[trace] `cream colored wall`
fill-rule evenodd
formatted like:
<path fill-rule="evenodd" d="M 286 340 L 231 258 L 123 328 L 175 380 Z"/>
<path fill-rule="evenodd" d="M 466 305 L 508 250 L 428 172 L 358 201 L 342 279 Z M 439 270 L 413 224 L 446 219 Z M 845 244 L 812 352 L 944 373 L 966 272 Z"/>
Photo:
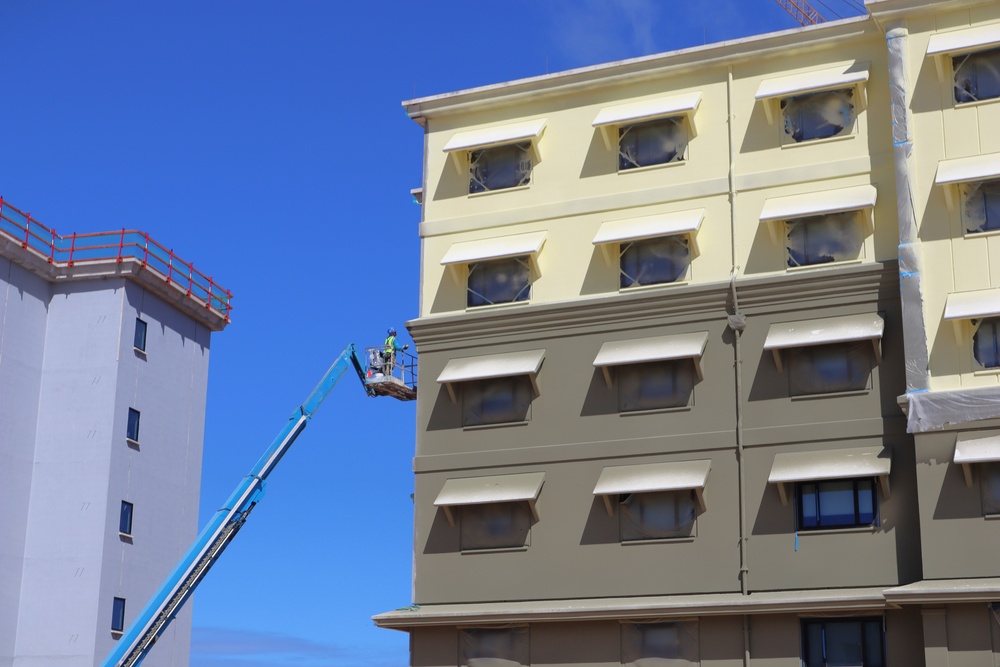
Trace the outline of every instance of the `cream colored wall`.
<path fill-rule="evenodd" d="M 914 170 L 913 201 L 918 222 L 923 258 L 922 282 L 930 361 L 931 389 L 939 390 L 998 384 L 1000 375 L 992 370 L 983 371 L 973 359 L 969 335 L 958 341 L 952 323 L 942 320 L 948 293 L 1000 287 L 1000 236 L 993 234 L 964 235 L 960 200 L 952 211 L 947 208 L 944 187 L 933 185 L 939 162 L 1000 151 L 1000 99 L 956 105 L 953 98 L 950 61 L 946 60 L 944 80 L 939 78 L 934 58 L 926 55 L 927 44 L 933 34 L 1000 22 L 1000 4 L 990 3 L 969 9 L 912 15 L 907 24 L 909 30 L 907 60 L 910 81 L 914 144 L 912 166 Z"/>

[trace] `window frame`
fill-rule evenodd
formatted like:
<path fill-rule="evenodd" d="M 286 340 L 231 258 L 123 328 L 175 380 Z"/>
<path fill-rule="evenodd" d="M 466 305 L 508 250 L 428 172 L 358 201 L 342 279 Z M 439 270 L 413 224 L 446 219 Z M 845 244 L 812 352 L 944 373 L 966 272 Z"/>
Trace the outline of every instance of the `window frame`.
<path fill-rule="evenodd" d="M 693 254 L 688 235 L 677 234 L 643 239 L 636 239 L 619 243 L 618 263 L 619 277 L 619 290 L 624 292 L 644 288 L 663 285 L 675 285 L 689 281 Z M 666 266 L 676 270 L 676 277 L 671 280 L 653 280 L 642 283 L 639 279 L 639 270 L 636 277 L 629 275 L 624 268 L 626 263 L 626 254 L 636 248 L 637 254 L 644 249 L 648 249 L 657 244 L 677 244 L 684 248 L 684 262 L 675 262 L 671 259 L 662 259 L 662 263 Z M 627 279 L 631 280 L 631 284 L 624 284 Z M 636 263 L 641 264 L 641 259 L 635 259 Z"/>
<path fill-rule="evenodd" d="M 877 365 L 872 357 L 871 350 L 863 341 L 851 341 L 817 345 L 790 348 L 784 352 L 787 356 L 785 373 L 788 383 L 789 397 L 796 398 L 818 397 L 872 391 L 873 372 Z M 832 389 L 824 389 L 816 384 L 801 390 L 795 383 L 800 378 L 805 377 L 819 380 L 821 375 L 818 369 L 822 364 L 824 355 L 834 356 L 843 361 L 846 371 L 845 386 L 839 386 Z M 854 375 L 851 367 L 857 364 L 863 377 L 863 382 L 855 384 L 849 383 Z"/>
<path fill-rule="evenodd" d="M 539 143 L 546 126 L 547 120 L 545 118 L 455 133 L 445 144 L 442 150 L 451 156 L 453 164 L 459 175 L 469 179 L 469 188 L 467 196 L 477 196 L 492 193 L 523 189 L 529 187 L 534 179 L 534 168 L 541 160 Z M 478 191 L 474 191 L 474 166 L 473 153 L 522 144 L 527 142 L 530 164 L 527 181 L 520 185 Z"/>
<path fill-rule="evenodd" d="M 698 518 L 701 511 L 699 496 L 695 489 L 672 489 L 656 491 L 635 491 L 618 495 L 618 505 L 619 541 L 623 544 L 677 540 L 684 541 L 696 538 Z M 673 527 L 663 530 L 643 520 L 641 508 L 654 502 L 658 499 L 666 500 L 671 497 L 675 523 Z M 689 508 L 690 521 L 680 522 L 683 507 Z M 634 497 L 639 506 L 637 512 L 626 506 Z"/>
<path fill-rule="evenodd" d="M 466 290 L 466 308 L 471 309 L 510 304 L 525 303 L 531 301 L 532 296 L 533 276 L 533 266 L 529 254 L 510 257 L 483 259 L 467 264 Z M 512 299 L 494 301 L 472 288 L 473 272 L 481 266 L 485 267 L 483 272 L 489 272 L 491 267 L 496 271 L 501 264 L 509 264 L 513 262 L 523 267 L 523 286 Z M 473 295 L 480 297 L 485 303 L 472 303 Z M 518 275 L 519 285 L 522 277 Z"/>
<path fill-rule="evenodd" d="M 134 514 L 134 504 L 126 500 L 122 500 L 119 518 L 119 535 L 132 537 Z"/>
<path fill-rule="evenodd" d="M 457 650 L 459 667 L 468 667 L 471 660 L 482 658 L 506 661 L 524 667 L 528 667 L 531 663 L 530 650 L 530 625 L 516 625 L 492 626 L 458 626 L 457 631 Z M 483 655 L 478 643 L 483 640 L 475 636 L 480 633 L 505 634 L 511 635 L 508 642 L 510 650 L 502 655 Z"/>
<path fill-rule="evenodd" d="M 126 428 L 126 440 L 135 444 L 139 444 L 140 425 L 141 415 L 140 411 L 129 406 Z"/>
<path fill-rule="evenodd" d="M 880 507 L 878 495 L 878 481 L 873 477 L 857 477 L 832 479 L 800 481 L 795 483 L 796 526 L 798 531 L 807 532 L 859 528 L 876 527 L 880 525 Z M 850 522 L 832 523 L 823 523 L 821 513 L 822 485 L 842 484 L 851 481 L 854 509 L 854 520 Z M 806 525 L 805 516 L 805 504 L 803 498 L 805 486 L 814 486 L 816 501 L 816 525 Z M 872 520 L 868 522 L 862 522 L 860 506 L 862 492 L 870 495 L 872 510 Z M 865 492 L 858 487 L 860 482 L 867 482 L 870 488 Z"/>
<path fill-rule="evenodd" d="M 469 195 L 479 195 L 529 187 L 532 180 L 534 166 L 533 153 L 530 142 L 522 141 L 473 149 L 469 151 Z M 507 185 L 497 185 L 489 188 L 489 177 L 477 172 L 477 167 L 481 162 L 493 160 L 497 161 L 500 156 L 507 152 L 516 150 L 520 152 L 514 165 L 515 160 L 508 160 L 504 162 L 506 169 L 513 171 L 521 177 L 517 182 Z"/>
<path fill-rule="evenodd" d="M 885 623 L 882 616 L 866 616 L 862 617 L 800 618 L 800 640 L 801 644 L 800 653 L 802 667 L 823 667 L 827 666 L 826 625 L 857 625 L 863 667 L 885 667 L 886 661 Z M 810 646 L 809 627 L 819 625 L 823 644 L 820 648 L 820 654 L 823 658 L 821 665 L 809 664 Z M 878 659 L 877 663 L 872 663 L 869 659 L 866 643 L 866 631 L 869 625 L 877 623 L 879 643 Z"/>
<path fill-rule="evenodd" d="M 684 114 L 679 114 L 648 119 L 643 119 L 617 125 L 617 153 L 616 157 L 618 173 L 626 173 L 644 169 L 682 164 L 689 161 L 689 149 L 692 137 L 692 132 Z M 640 164 L 624 152 L 622 146 L 630 132 L 635 136 L 634 130 L 640 132 L 649 128 L 667 127 L 672 124 L 675 129 L 685 135 L 682 149 L 676 152 L 671 159 L 656 159 Z"/>
<path fill-rule="evenodd" d="M 867 84 L 869 77 L 868 63 L 851 63 L 846 65 L 801 73 L 793 75 L 762 80 L 754 98 L 763 104 L 766 119 L 769 125 L 779 125 L 780 147 L 786 147 L 808 145 L 857 136 L 862 113 L 867 107 Z M 850 129 L 846 125 L 843 131 L 830 137 L 810 139 L 796 142 L 786 133 L 784 126 L 784 110 L 787 100 L 795 98 L 844 90 L 850 90 L 854 111 Z M 779 118 L 783 120 L 780 125 L 776 122 Z"/>
<path fill-rule="evenodd" d="M 461 552 L 473 552 L 515 550 L 522 550 L 530 547 L 531 528 L 536 519 L 531 504 L 526 500 L 497 502 L 461 505 L 458 514 L 459 547 Z M 498 512 L 502 509 L 508 509 L 510 518 L 509 530 L 505 534 L 506 542 L 498 537 L 494 543 L 476 545 L 468 543 L 474 536 L 470 527 L 467 531 L 467 524 L 476 523 L 481 528 L 491 520 L 490 514 Z"/>
<path fill-rule="evenodd" d="M 531 408 L 534 396 L 530 378 L 522 374 L 502 377 L 486 378 L 463 383 L 461 391 L 462 424 L 463 428 L 472 428 L 531 422 Z M 511 404 L 507 412 L 502 415 L 486 416 L 484 396 L 492 387 L 496 392 L 501 384 L 509 386 L 511 397 Z M 471 401 L 478 396 L 480 411 L 483 417 L 477 421 L 470 421 Z M 524 406 L 523 415 L 520 415 L 520 398 L 526 398 Z M 502 417 L 513 416 L 510 420 Z"/>
<path fill-rule="evenodd" d="M 616 369 L 616 382 L 618 398 L 618 413 L 625 414 L 691 408 L 694 403 L 694 389 L 699 378 L 696 364 L 692 358 L 680 358 L 619 365 Z M 651 368 L 668 371 L 671 376 L 672 391 L 661 396 L 651 395 L 642 396 L 644 390 L 649 391 L 648 381 Z M 625 394 L 633 388 L 637 390 L 630 397 Z M 637 407 L 627 407 L 631 404 Z"/>
<path fill-rule="evenodd" d="M 111 626 L 111 632 L 120 634 L 124 632 L 125 626 L 126 598 L 116 597 L 113 598 Z"/>
<path fill-rule="evenodd" d="M 145 354 L 147 341 L 148 323 L 139 317 L 136 317 L 136 321 L 133 338 L 133 346 L 135 350 Z"/>
<path fill-rule="evenodd" d="M 644 664 L 643 659 L 682 661 L 688 664 L 700 664 L 701 654 L 699 636 L 699 618 L 679 618 L 667 620 L 621 620 L 620 625 L 620 654 L 621 664 L 626 667 L 634 667 Z M 648 644 L 644 630 L 648 631 L 671 628 L 677 631 L 677 654 L 669 656 L 663 655 L 652 655 L 644 647 Z"/>

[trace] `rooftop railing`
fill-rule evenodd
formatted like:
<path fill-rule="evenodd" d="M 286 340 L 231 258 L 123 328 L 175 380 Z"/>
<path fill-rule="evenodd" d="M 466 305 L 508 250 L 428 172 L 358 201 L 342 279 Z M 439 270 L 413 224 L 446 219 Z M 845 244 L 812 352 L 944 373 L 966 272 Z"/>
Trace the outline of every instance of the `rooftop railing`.
<path fill-rule="evenodd" d="M 79 265 L 112 261 L 120 264 L 126 260 L 139 262 L 142 268 L 155 274 L 168 284 L 177 286 L 186 296 L 219 313 L 230 322 L 232 292 L 216 284 L 213 278 L 195 269 L 192 263 L 185 261 L 142 231 L 123 229 L 116 231 L 100 232 L 63 236 L 0 198 L 0 234 L 20 244 L 23 249 L 33 252 L 54 266 L 73 267 Z"/>

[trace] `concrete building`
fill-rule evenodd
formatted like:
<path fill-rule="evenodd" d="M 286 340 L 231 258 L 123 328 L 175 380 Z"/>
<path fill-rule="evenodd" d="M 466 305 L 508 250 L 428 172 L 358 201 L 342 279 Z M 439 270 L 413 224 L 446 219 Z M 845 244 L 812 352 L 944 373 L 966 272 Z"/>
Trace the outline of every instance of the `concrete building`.
<path fill-rule="evenodd" d="M 425 133 L 420 316 L 408 325 L 421 356 L 415 471 L 414 587 L 412 605 L 374 617 L 379 626 L 410 632 L 412 665 L 421 667 L 519 665 L 1000 665 L 1000 386 L 1000 272 L 992 266 L 1000 225 L 1000 76 L 1000 3 L 975 0 L 869 0 L 864 17 L 404 102 Z"/>
<path fill-rule="evenodd" d="M 4 202 L 0 204 L 0 508 L 0 665 L 11 667 L 98 665 L 196 535 L 210 337 L 228 324 L 230 294 L 139 231 L 61 237 Z M 144 665 L 188 665 L 190 651 L 191 607 L 180 613 Z"/>

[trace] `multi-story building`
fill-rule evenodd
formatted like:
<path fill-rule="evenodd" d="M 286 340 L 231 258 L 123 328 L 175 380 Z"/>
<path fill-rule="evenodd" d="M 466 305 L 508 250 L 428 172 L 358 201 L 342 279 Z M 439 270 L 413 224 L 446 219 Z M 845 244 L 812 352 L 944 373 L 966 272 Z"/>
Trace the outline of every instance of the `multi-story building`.
<path fill-rule="evenodd" d="M 378 625 L 410 632 L 412 666 L 558 665 L 1000 665 L 1000 323 L 1000 268 L 994 266 L 1000 219 L 1000 97 L 1000 3 L 964 0 L 868 0 L 868 16 L 405 102 L 405 109 L 425 129 L 420 314 L 409 327 L 421 355 L 415 470 L 414 604 L 374 617 Z"/>
<path fill-rule="evenodd" d="M 196 535 L 210 337 L 228 324 L 230 294 L 141 232 L 122 231 L 61 237 L 4 202 L 0 202 L 0 513 L 0 665 L 15 667 L 39 665 L 89 666 L 99 664 Z M 192 617 L 189 608 L 181 612 L 146 660 L 146 665 L 188 665 Z"/>

